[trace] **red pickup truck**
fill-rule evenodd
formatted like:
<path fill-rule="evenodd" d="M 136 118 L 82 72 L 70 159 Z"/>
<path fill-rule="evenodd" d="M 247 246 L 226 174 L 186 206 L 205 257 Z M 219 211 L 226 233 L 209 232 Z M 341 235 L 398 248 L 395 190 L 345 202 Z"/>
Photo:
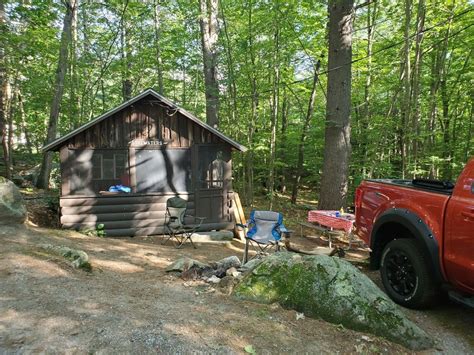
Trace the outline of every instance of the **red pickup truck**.
<path fill-rule="evenodd" d="M 372 269 L 380 269 L 382 281 L 387 293 L 395 302 L 410 308 L 423 308 L 433 305 L 439 297 L 441 290 L 447 287 L 451 297 L 473 307 L 474 298 L 474 158 L 472 158 L 459 176 L 455 185 L 449 182 L 422 179 L 408 180 L 364 180 L 356 190 L 355 204 L 356 212 L 356 234 L 368 244 L 371 250 L 370 264 Z"/>

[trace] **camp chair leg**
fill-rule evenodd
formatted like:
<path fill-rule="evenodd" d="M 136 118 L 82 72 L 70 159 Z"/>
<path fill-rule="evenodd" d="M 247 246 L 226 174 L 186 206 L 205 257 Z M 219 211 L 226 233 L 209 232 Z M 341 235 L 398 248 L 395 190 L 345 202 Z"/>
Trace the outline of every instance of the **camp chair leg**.
<path fill-rule="evenodd" d="M 243 264 L 247 263 L 248 259 L 249 240 L 246 237 L 246 242 L 244 252 L 243 260 L 242 264 Z"/>
<path fill-rule="evenodd" d="M 176 248 L 179 249 L 181 248 L 188 238 L 187 237 L 183 235 L 181 239 L 181 240 L 178 241 L 178 245 L 176 245 Z"/>
<path fill-rule="evenodd" d="M 194 249 L 198 249 L 197 248 L 192 240 L 192 236 L 194 233 L 193 231 L 192 233 L 184 234 L 179 244 L 176 248 L 181 248 L 188 239 L 192 245 Z"/>
<path fill-rule="evenodd" d="M 191 236 L 188 237 L 188 238 L 192 245 L 194 249 L 198 249 L 197 248 L 192 240 Z"/>
<path fill-rule="evenodd" d="M 161 242 L 161 245 L 165 245 L 169 240 L 173 238 L 173 235 L 172 234 L 168 234 L 167 239 L 165 234 L 164 240 Z"/>

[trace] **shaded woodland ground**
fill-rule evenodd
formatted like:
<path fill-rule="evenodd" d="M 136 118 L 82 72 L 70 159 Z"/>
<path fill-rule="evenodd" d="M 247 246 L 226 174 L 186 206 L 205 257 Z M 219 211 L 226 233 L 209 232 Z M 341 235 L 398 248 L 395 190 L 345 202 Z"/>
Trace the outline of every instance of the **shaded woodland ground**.
<path fill-rule="evenodd" d="M 198 351 L 217 353 L 244 353 L 245 346 L 252 345 L 257 353 L 406 353 L 407 349 L 377 337 L 356 332 L 315 319 L 296 319 L 296 312 L 282 309 L 274 305 L 262 305 L 235 300 L 202 281 L 185 281 L 163 271 L 169 263 L 181 256 L 188 256 L 203 262 L 214 261 L 230 255 L 241 255 L 243 245 L 234 241 L 230 246 L 201 244 L 196 251 L 188 246 L 179 250 L 169 245 L 161 246 L 158 237 L 140 238 L 105 238 L 89 237 L 75 232 L 31 227 L 4 227 L 0 232 L 2 243 L 0 254 L 0 352 L 72 351 L 79 352 L 147 352 L 170 353 Z M 437 340 L 435 349 L 423 353 L 471 353 L 474 348 L 474 339 L 470 328 L 473 312 L 447 302 L 435 310 L 425 311 L 404 310 L 408 316 Z M 93 269 L 91 273 L 71 268 L 64 260 L 46 253 L 37 247 L 39 243 L 57 244 L 85 250 L 89 255 Z M 297 246 L 308 248 L 307 241 L 296 239 Z M 369 273 L 377 283 L 378 275 Z"/>

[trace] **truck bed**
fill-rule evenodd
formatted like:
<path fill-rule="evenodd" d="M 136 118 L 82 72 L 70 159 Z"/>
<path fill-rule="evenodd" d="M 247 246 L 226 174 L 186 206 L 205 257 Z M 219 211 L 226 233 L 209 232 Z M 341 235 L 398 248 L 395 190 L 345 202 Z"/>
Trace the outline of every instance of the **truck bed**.
<path fill-rule="evenodd" d="M 408 188 L 442 194 L 447 195 L 451 195 L 453 191 L 454 187 L 454 183 L 447 181 L 441 181 L 437 180 L 421 179 L 406 180 L 400 179 L 367 179 L 367 181 L 386 184 L 390 185 L 394 185 Z"/>

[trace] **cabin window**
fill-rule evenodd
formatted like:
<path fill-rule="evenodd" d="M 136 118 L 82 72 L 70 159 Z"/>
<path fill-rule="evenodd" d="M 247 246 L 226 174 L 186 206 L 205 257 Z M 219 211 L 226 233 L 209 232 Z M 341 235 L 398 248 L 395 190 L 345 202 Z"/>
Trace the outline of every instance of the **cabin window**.
<path fill-rule="evenodd" d="M 102 154 L 94 154 L 92 158 L 92 178 L 97 180 L 98 179 L 102 179 Z"/>
<path fill-rule="evenodd" d="M 121 179 L 126 172 L 126 155 L 122 153 L 108 153 L 94 153 L 92 160 L 92 176 L 94 180 L 114 180 Z"/>

